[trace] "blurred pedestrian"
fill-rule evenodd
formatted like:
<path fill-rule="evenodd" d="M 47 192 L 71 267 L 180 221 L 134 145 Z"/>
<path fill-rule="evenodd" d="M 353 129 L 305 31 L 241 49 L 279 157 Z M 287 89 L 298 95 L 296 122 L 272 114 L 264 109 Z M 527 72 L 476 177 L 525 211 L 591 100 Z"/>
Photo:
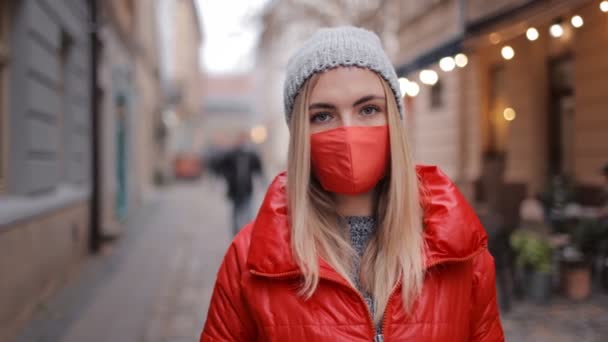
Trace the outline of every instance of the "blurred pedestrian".
<path fill-rule="evenodd" d="M 214 157 L 214 161 L 211 162 L 213 170 L 225 179 L 227 186 L 227 196 L 232 205 L 232 222 L 234 235 L 253 218 L 252 206 L 253 186 L 254 176 L 257 175 L 263 178 L 263 170 L 261 160 L 257 152 L 249 143 L 249 135 L 243 131 L 238 137 L 236 144 L 230 149 L 217 153 Z"/>
<path fill-rule="evenodd" d="M 504 341 L 497 307 L 494 262 L 487 249 L 487 237 L 475 214 L 455 186 L 436 166 L 413 166 L 407 142 L 398 78 L 376 34 L 358 27 L 323 28 L 316 32 L 288 62 L 284 92 L 285 113 L 290 132 L 287 172 L 279 175 L 270 186 L 257 218 L 237 235 L 229 249 L 220 268 L 201 340 L 207 341 Z"/>

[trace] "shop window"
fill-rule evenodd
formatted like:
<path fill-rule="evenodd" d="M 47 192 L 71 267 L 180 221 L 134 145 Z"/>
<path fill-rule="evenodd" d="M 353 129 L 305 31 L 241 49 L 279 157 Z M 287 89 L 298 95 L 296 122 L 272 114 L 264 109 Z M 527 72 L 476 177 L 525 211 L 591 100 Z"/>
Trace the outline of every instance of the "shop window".
<path fill-rule="evenodd" d="M 548 157 L 548 168 L 551 175 L 570 174 L 574 173 L 574 163 L 575 159 L 574 150 L 574 130 L 575 106 L 574 83 L 574 61 L 572 55 L 565 55 L 553 58 L 548 61 L 549 81 L 549 112 L 547 117 Z"/>
<path fill-rule="evenodd" d="M 485 146 L 485 151 L 487 156 L 498 156 L 504 153 L 506 149 L 507 127 L 507 122 L 503 118 L 504 111 L 510 104 L 508 100 L 506 84 L 506 74 L 504 66 L 498 65 L 493 67 L 490 71 L 489 104 L 489 111 L 486 118 L 487 132 Z"/>
<path fill-rule="evenodd" d="M 7 170 L 8 138 L 8 103 L 7 99 L 8 93 L 8 79 L 9 57 L 10 53 L 8 40 L 9 22 L 8 10 L 6 2 L 0 2 L 0 192 L 4 191 Z"/>
<path fill-rule="evenodd" d="M 433 109 L 437 109 L 442 107 L 443 105 L 443 86 L 441 81 L 438 81 L 436 84 L 431 87 L 430 96 L 430 107 Z"/>

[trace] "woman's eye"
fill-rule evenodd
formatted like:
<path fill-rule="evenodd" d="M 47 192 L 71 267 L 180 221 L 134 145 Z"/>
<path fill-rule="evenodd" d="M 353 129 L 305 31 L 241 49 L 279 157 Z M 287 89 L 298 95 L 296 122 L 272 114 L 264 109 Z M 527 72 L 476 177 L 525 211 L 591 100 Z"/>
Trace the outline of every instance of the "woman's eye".
<path fill-rule="evenodd" d="M 315 123 L 319 123 L 327 121 L 330 119 L 331 119 L 331 115 L 328 113 L 316 113 L 318 114 L 314 114 L 311 118 L 311 122 Z"/>
<path fill-rule="evenodd" d="M 366 106 L 361 109 L 361 114 L 367 116 L 375 114 L 380 111 L 378 107 L 369 105 L 370 106 Z"/>

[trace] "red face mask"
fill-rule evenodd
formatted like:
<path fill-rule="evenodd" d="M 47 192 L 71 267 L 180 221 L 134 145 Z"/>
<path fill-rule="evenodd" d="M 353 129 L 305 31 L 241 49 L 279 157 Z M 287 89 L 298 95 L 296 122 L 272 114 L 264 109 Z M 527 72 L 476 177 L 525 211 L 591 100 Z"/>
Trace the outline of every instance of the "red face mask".
<path fill-rule="evenodd" d="M 310 138 L 311 142 L 311 157 L 312 169 L 316 177 L 326 191 L 350 195 L 358 194 L 370 191 L 385 175 L 390 153 L 389 149 L 390 145 L 388 125 L 382 126 L 358 127 L 342 127 L 318 133 L 312 134 Z"/>

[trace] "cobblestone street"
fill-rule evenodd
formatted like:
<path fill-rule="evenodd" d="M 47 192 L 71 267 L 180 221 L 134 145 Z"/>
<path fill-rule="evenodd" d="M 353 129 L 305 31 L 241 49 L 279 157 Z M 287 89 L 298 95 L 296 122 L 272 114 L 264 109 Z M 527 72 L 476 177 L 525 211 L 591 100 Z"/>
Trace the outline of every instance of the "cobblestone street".
<path fill-rule="evenodd" d="M 128 224 L 125 235 L 100 256 L 91 257 L 62 291 L 53 298 L 47 306 L 39 308 L 37 315 L 25 329 L 19 340 L 24 342 L 43 341 L 89 342 L 102 341 L 130 342 L 135 341 L 192 341 L 197 339 L 203 324 L 217 268 L 229 243 L 231 229 L 228 208 L 223 195 L 223 186 L 214 179 L 206 179 L 195 183 L 179 184 L 156 194 L 134 217 Z"/>
<path fill-rule="evenodd" d="M 128 224 L 126 235 L 116 242 L 106 253 L 90 258 L 62 291 L 55 296 L 46 307 L 41 307 L 18 341 L 54 341 L 77 342 L 85 341 L 148 342 L 196 341 L 204 321 L 217 269 L 230 238 L 229 211 L 223 197 L 223 187 L 216 180 L 206 179 L 196 183 L 180 184 L 157 194 Z M 600 336 L 608 336 L 608 297 L 604 296 L 582 304 L 571 304 L 557 299 L 551 306 L 539 307 L 523 303 L 516 303 L 513 311 L 502 317 L 508 341 L 578 341 L 600 341 Z M 258 193 L 256 204 L 261 200 Z"/>
<path fill-rule="evenodd" d="M 515 303 L 512 311 L 502 315 L 503 327 L 507 341 L 562 342 L 604 342 L 608 333 L 608 295 L 596 295 L 587 301 L 575 303 L 562 298 L 554 298 L 551 303 L 546 306 L 540 306 L 525 302 L 519 302 Z"/>

